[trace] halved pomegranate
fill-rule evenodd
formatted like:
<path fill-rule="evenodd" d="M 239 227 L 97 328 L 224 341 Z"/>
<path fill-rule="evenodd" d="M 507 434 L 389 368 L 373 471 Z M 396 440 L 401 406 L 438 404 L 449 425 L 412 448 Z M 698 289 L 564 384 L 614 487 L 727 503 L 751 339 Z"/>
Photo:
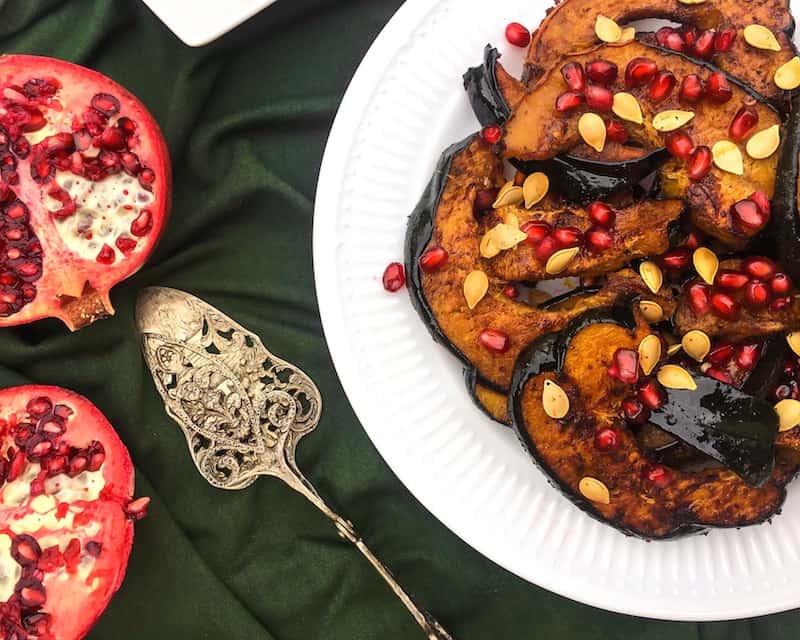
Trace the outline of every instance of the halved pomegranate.
<path fill-rule="evenodd" d="M 112 287 L 137 271 L 150 255 L 167 221 L 172 181 L 167 148 L 157 124 L 141 102 L 121 86 L 97 72 L 57 59 L 23 55 L 0 56 L 0 326 L 18 325 L 47 317 L 61 318 L 72 331 L 114 312 L 108 295 Z"/>
<path fill-rule="evenodd" d="M 85 637 L 123 581 L 133 538 L 133 521 L 144 516 L 149 498 L 133 500 L 134 470 L 127 450 L 102 413 L 85 398 L 59 387 L 29 386 L 0 390 L 0 569 L 0 637 L 21 640 L 76 640 Z"/>

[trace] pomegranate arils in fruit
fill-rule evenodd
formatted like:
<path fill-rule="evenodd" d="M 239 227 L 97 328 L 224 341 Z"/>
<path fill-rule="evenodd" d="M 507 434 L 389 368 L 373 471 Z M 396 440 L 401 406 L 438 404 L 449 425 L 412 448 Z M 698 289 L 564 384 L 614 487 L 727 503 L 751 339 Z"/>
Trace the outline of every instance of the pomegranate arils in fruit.
<path fill-rule="evenodd" d="M 536 246 L 546 237 L 550 234 L 551 230 L 550 225 L 544 222 L 534 221 L 528 221 L 520 226 L 520 230 L 527 234 L 527 238 L 526 243 L 532 246 Z"/>
<path fill-rule="evenodd" d="M 704 91 L 704 84 L 700 77 L 696 74 L 689 74 L 683 78 L 679 92 L 679 98 L 683 101 L 692 104 L 696 103 L 703 97 Z"/>
<path fill-rule="evenodd" d="M 789 276 L 784 273 L 780 272 L 775 274 L 775 275 L 770 282 L 770 286 L 773 294 L 777 296 L 786 296 L 791 290 L 793 285 Z"/>
<path fill-rule="evenodd" d="M 114 116 L 120 112 L 120 102 L 116 97 L 107 93 L 98 93 L 92 97 L 91 102 L 92 107 L 104 115 L 108 117 Z"/>
<path fill-rule="evenodd" d="M 665 146 L 670 154 L 681 159 L 688 159 L 694 150 L 694 143 L 687 133 L 681 130 L 677 130 L 669 133 L 665 137 Z"/>
<path fill-rule="evenodd" d="M 405 273 L 403 264 L 394 261 L 387 266 L 383 274 L 382 280 L 384 289 L 389 292 L 395 292 L 401 289 L 405 284 Z"/>
<path fill-rule="evenodd" d="M 130 230 L 131 234 L 137 237 L 142 237 L 148 234 L 152 228 L 153 224 L 153 217 L 151 212 L 147 209 L 143 209 L 137 217 L 131 224 Z"/>
<path fill-rule="evenodd" d="M 491 144 L 495 144 L 501 140 L 502 136 L 502 130 L 500 126 L 496 125 L 488 125 L 482 129 L 481 136 L 487 143 Z"/>
<path fill-rule="evenodd" d="M 715 51 L 714 46 L 716 32 L 713 30 L 706 30 L 700 33 L 692 47 L 692 53 L 696 56 L 704 60 L 709 60 L 713 55 Z"/>
<path fill-rule="evenodd" d="M 599 430 L 595 436 L 595 446 L 602 451 L 610 451 L 616 449 L 619 443 L 619 434 L 615 429 L 606 427 Z"/>
<path fill-rule="evenodd" d="M 432 247 L 424 252 L 419 259 L 420 268 L 425 272 L 430 273 L 438 270 L 445 264 L 449 256 L 447 251 L 441 247 Z"/>
<path fill-rule="evenodd" d="M 96 541 L 88 541 L 84 547 L 86 552 L 90 555 L 96 558 L 101 556 L 102 550 L 102 544 Z"/>
<path fill-rule="evenodd" d="M 745 259 L 742 263 L 742 269 L 751 277 L 763 281 L 769 281 L 777 272 L 777 266 L 771 259 L 761 256 L 752 256 Z"/>
<path fill-rule="evenodd" d="M 636 351 L 629 349 L 620 348 L 615 351 L 612 364 L 608 367 L 608 372 L 610 376 L 626 384 L 634 384 L 638 381 L 639 373 L 639 357 Z"/>
<path fill-rule="evenodd" d="M 661 465 L 651 465 L 644 470 L 644 479 L 658 488 L 665 488 L 671 483 L 672 477 L 672 473 L 665 467 Z"/>
<path fill-rule="evenodd" d="M 21 604 L 24 609 L 38 609 L 42 607 L 47 600 L 46 592 L 44 587 L 40 581 L 33 578 L 23 578 L 16 584 L 15 591 Z"/>
<path fill-rule="evenodd" d="M 707 285 L 700 283 L 693 283 L 688 286 L 686 291 L 689 304 L 696 315 L 701 315 L 707 313 L 710 309 L 710 289 Z"/>
<path fill-rule="evenodd" d="M 574 62 L 569 62 L 561 67 L 561 73 L 564 80 L 569 89 L 575 91 L 583 91 L 586 87 L 586 81 L 583 67 L 580 63 Z"/>
<path fill-rule="evenodd" d="M 584 96 L 582 92 L 568 91 L 561 94 L 556 98 L 555 107 L 558 112 L 563 113 L 575 109 L 584 103 Z"/>
<path fill-rule="evenodd" d="M 606 135 L 609 140 L 621 144 L 625 144 L 629 138 L 628 134 L 623 124 L 614 120 L 610 120 L 606 126 Z"/>
<path fill-rule="evenodd" d="M 661 408 L 665 400 L 665 394 L 663 389 L 659 383 L 653 379 L 649 379 L 641 385 L 637 393 L 638 399 L 648 408 L 654 411 Z"/>
<path fill-rule="evenodd" d="M 739 310 L 739 306 L 737 303 L 729 294 L 721 292 L 713 292 L 710 297 L 710 304 L 716 314 L 725 319 L 734 319 L 738 314 Z"/>
<path fill-rule="evenodd" d="M 650 410 L 646 407 L 636 398 L 628 398 L 622 401 L 622 408 L 625 418 L 630 421 L 637 424 L 644 424 L 650 417 Z"/>
<path fill-rule="evenodd" d="M 23 567 L 30 566 L 35 566 L 38 562 L 42 552 L 41 548 L 37 540 L 31 536 L 26 534 L 16 535 L 12 542 L 11 554 L 15 561 Z"/>
<path fill-rule="evenodd" d="M 596 227 L 588 230 L 585 235 L 586 246 L 592 253 L 600 253 L 609 249 L 613 246 L 614 243 L 612 234 L 607 229 Z"/>
<path fill-rule="evenodd" d="M 657 103 L 663 101 L 670 95 L 676 84 L 676 79 L 673 73 L 667 70 L 660 70 L 655 76 L 648 89 L 648 96 L 651 101 Z"/>
<path fill-rule="evenodd" d="M 586 66 L 586 76 L 592 81 L 599 84 L 608 86 L 616 80 L 618 73 L 617 65 L 612 62 L 601 59 L 589 62 Z"/>
<path fill-rule="evenodd" d="M 706 95 L 713 103 L 721 104 L 726 102 L 731 99 L 733 92 L 727 77 L 721 72 L 714 72 L 709 75 L 706 84 Z"/>
<path fill-rule="evenodd" d="M 508 335 L 498 330 L 490 329 L 485 329 L 478 335 L 478 343 L 484 348 L 492 352 L 499 353 L 505 353 L 508 349 L 510 345 L 510 340 Z"/>
<path fill-rule="evenodd" d="M 733 28 L 724 28 L 717 32 L 714 39 L 714 49 L 718 52 L 726 52 L 730 50 L 736 37 L 736 30 Z"/>
<path fill-rule="evenodd" d="M 653 60 L 642 57 L 634 57 L 628 64 L 626 68 L 625 79 L 625 83 L 628 88 L 633 88 L 643 86 L 649 84 L 654 77 L 658 69 L 657 65 Z"/>
<path fill-rule="evenodd" d="M 689 178 L 693 181 L 700 181 L 710 172 L 712 164 L 712 153 L 708 146 L 702 145 L 695 148 L 688 158 L 688 172 Z"/>
<path fill-rule="evenodd" d="M 530 31 L 523 25 L 517 22 L 513 22 L 508 24 L 505 30 L 505 35 L 508 42 L 513 45 L 522 48 L 526 47 L 530 44 L 531 36 Z"/>
<path fill-rule="evenodd" d="M 735 290 L 740 289 L 748 283 L 749 277 L 742 272 L 730 269 L 721 269 L 718 273 L 715 282 L 716 285 L 722 288 L 730 290 Z"/>
<path fill-rule="evenodd" d="M 605 87 L 598 85 L 590 84 L 585 89 L 584 94 L 587 106 L 593 110 L 605 112 L 611 111 L 613 104 L 613 94 L 611 90 Z"/>
<path fill-rule="evenodd" d="M 758 230 L 764 227 L 769 219 L 769 215 L 762 212 L 754 201 L 749 199 L 745 199 L 734 204 L 731 210 L 734 223 L 737 227 L 749 230 Z"/>
<path fill-rule="evenodd" d="M 611 228 L 615 224 L 616 215 L 609 205 L 599 201 L 595 201 L 587 205 L 586 209 L 590 219 L 597 225 L 607 228 Z"/>
<path fill-rule="evenodd" d="M 729 127 L 729 135 L 732 140 L 736 142 L 744 141 L 755 128 L 759 119 L 757 111 L 751 107 L 747 106 L 743 106 L 735 115 Z"/>
<path fill-rule="evenodd" d="M 771 296 L 770 288 L 768 284 L 755 280 L 748 283 L 745 288 L 744 300 L 748 306 L 756 309 L 765 307 L 769 303 Z"/>
<path fill-rule="evenodd" d="M 116 253 L 113 248 L 106 244 L 104 244 L 101 248 L 99 252 L 96 257 L 96 262 L 109 265 L 114 263 L 116 259 Z"/>
<path fill-rule="evenodd" d="M 755 366 L 760 356 L 760 345 L 757 343 L 743 343 L 736 350 L 736 364 L 742 369 L 746 371 L 752 370 Z"/>

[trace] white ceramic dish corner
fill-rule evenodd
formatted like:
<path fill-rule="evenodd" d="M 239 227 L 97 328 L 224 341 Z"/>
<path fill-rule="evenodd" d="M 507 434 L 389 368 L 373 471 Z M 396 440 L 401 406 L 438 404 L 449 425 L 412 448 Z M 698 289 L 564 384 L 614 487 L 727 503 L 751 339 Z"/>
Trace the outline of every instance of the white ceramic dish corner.
<path fill-rule="evenodd" d="M 461 85 L 463 70 L 480 62 L 484 45 L 490 41 L 502 50 L 504 63 L 518 72 L 523 54 L 504 43 L 503 27 L 514 19 L 535 27 L 543 17 L 548 0 L 409 0 L 392 19 L 363 61 L 345 97 L 329 139 L 318 186 L 314 225 L 314 255 L 317 291 L 325 332 L 341 381 L 363 426 L 394 472 L 433 514 L 481 553 L 521 577 L 554 592 L 602 608 L 641 616 L 680 620 L 718 620 L 757 616 L 800 606 L 796 577 L 800 572 L 800 483 L 790 487 L 784 510 L 772 523 L 740 530 L 720 530 L 675 541 L 649 543 L 628 537 L 586 515 L 550 486 L 511 433 L 488 420 L 472 404 L 465 391 L 460 364 L 432 340 L 404 293 L 391 295 L 382 290 L 380 278 L 387 263 L 402 258 L 406 221 L 431 174 L 441 149 L 477 129 Z"/>

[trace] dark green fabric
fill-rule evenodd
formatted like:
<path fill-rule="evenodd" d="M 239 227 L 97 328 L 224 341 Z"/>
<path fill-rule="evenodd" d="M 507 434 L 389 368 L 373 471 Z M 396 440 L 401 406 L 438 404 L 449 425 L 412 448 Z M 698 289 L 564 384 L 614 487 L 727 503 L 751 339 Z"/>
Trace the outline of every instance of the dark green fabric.
<path fill-rule="evenodd" d="M 137 0 L 14 0 L 0 4 L 0 35 L 4 51 L 54 55 L 97 68 L 132 89 L 152 110 L 169 140 L 175 177 L 172 221 L 153 261 L 136 277 L 115 289 L 117 316 L 72 335 L 53 320 L 0 332 L 0 384 L 47 383 L 70 387 L 90 397 L 116 425 L 136 462 L 138 493 L 153 496 L 151 516 L 139 524 L 126 583 L 90 637 L 94 640 L 230 639 L 237 640 L 348 640 L 422 638 L 408 615 L 374 572 L 309 504 L 276 481 L 262 480 L 248 490 L 228 493 L 211 489 L 192 467 L 181 434 L 165 414 L 140 357 L 131 317 L 137 290 L 152 283 L 194 291 L 260 334 L 274 351 L 299 364 L 319 383 L 327 405 L 319 430 L 300 444 L 299 461 L 322 494 L 358 524 L 369 545 L 392 567 L 401 581 L 461 640 L 523 638 L 689 640 L 797 638 L 799 614 L 793 612 L 749 622 L 700 625 L 663 623 L 610 614 L 568 601 L 519 580 L 471 550 L 424 510 L 388 470 L 355 418 L 338 383 L 322 335 L 313 288 L 311 252 L 312 199 L 327 131 L 350 77 L 375 36 L 400 4 L 398 0 L 284 0 L 214 45 L 195 50 L 184 46 Z"/>

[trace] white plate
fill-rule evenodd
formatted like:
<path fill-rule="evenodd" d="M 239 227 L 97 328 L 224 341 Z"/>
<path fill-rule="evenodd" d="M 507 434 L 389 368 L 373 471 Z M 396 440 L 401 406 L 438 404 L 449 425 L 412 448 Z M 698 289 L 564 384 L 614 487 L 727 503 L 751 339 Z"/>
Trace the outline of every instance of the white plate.
<path fill-rule="evenodd" d="M 675 541 L 649 543 L 628 537 L 590 518 L 551 487 L 509 430 L 492 423 L 474 407 L 465 390 L 460 364 L 431 339 L 405 293 L 390 295 L 381 288 L 381 275 L 388 262 L 402 259 L 406 220 L 429 178 L 441 149 L 477 129 L 462 88 L 461 76 L 467 67 L 481 62 L 483 46 L 490 41 L 504 52 L 503 62 L 518 72 L 523 53 L 506 45 L 503 36 L 504 24 L 517 19 L 535 27 L 544 15 L 545 3 L 528 0 L 410 0 L 396 14 L 364 59 L 340 108 L 326 151 L 317 192 L 314 235 L 314 254 L 317 291 L 325 332 L 341 381 L 363 426 L 392 469 L 420 501 L 450 529 L 490 559 L 531 582 L 568 597 L 603 608 L 642 616 L 684 620 L 737 619 L 800 606 L 800 486 L 791 486 L 783 513 L 770 524 L 735 530 L 721 530 Z"/>
<path fill-rule="evenodd" d="M 205 45 L 228 32 L 266 7 L 272 4 L 277 0 L 191 0 L 142 0 L 183 42 L 191 46 Z"/>

